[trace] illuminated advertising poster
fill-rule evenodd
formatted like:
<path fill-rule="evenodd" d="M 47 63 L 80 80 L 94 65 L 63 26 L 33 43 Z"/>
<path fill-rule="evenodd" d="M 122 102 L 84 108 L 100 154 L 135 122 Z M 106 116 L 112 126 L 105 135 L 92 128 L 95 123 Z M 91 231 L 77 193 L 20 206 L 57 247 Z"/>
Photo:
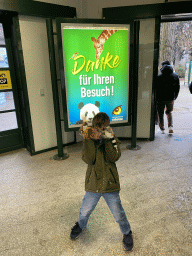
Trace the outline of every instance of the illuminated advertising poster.
<path fill-rule="evenodd" d="M 128 122 L 128 106 L 129 56 L 129 27 L 127 26 L 100 25 L 99 27 L 81 26 L 80 25 L 76 26 L 61 24 L 62 41 L 64 61 L 65 78 L 68 118 L 68 127 L 79 127 L 82 122 L 80 116 L 82 109 L 95 112 L 97 109 L 101 112 L 107 113 L 110 118 L 111 124 L 126 123 Z"/>

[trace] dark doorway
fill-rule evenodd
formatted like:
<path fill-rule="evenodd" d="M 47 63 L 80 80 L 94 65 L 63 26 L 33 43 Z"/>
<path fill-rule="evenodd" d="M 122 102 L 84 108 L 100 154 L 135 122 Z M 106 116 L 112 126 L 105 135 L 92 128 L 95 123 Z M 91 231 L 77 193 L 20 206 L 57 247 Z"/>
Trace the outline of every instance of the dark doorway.
<path fill-rule="evenodd" d="M 9 27 L 4 23 L 7 22 L 3 19 L 0 23 L 0 153 L 5 152 L 23 147 L 23 143 L 20 123 L 19 116 L 18 101 L 16 91 L 16 82 L 14 78 L 14 68 L 10 44 L 10 39 L 5 35 L 10 34 L 5 31 Z M 1 21 L 1 16 L 0 19 Z"/>

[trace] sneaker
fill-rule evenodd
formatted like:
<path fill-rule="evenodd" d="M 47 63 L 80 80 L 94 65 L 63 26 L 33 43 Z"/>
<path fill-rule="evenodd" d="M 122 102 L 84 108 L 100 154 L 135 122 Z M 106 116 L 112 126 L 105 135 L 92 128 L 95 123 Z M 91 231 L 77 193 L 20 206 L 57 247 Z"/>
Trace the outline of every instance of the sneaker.
<path fill-rule="evenodd" d="M 131 251 L 133 247 L 133 242 L 132 231 L 130 231 L 129 234 L 125 235 L 124 233 L 123 238 L 123 244 L 126 251 Z"/>
<path fill-rule="evenodd" d="M 75 224 L 75 225 L 71 230 L 71 234 L 70 235 L 71 239 L 75 239 L 79 237 L 82 231 L 82 230 L 79 225 L 77 221 Z"/>
<path fill-rule="evenodd" d="M 158 132 L 158 133 L 165 134 L 165 133 L 164 129 L 160 129 L 159 127 Z"/>
<path fill-rule="evenodd" d="M 169 129 L 169 133 L 173 133 L 173 127 L 171 126 L 167 129 Z"/>

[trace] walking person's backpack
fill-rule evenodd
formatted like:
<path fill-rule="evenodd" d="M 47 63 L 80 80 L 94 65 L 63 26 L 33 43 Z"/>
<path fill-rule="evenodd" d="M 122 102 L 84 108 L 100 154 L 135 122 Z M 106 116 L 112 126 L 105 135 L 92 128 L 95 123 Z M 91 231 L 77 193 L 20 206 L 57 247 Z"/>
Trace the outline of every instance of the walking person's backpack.
<path fill-rule="evenodd" d="M 192 95 L 192 82 L 190 82 L 189 86 L 189 90 Z"/>

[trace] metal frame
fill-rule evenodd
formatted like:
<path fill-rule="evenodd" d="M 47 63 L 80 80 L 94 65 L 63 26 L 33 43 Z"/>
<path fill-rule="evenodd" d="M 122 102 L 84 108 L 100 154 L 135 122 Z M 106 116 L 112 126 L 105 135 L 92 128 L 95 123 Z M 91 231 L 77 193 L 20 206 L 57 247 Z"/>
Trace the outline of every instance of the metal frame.
<path fill-rule="evenodd" d="M 132 113 L 131 132 L 131 145 L 129 145 L 128 144 L 127 149 L 132 150 L 139 150 L 141 147 L 136 144 L 137 140 L 137 114 L 138 94 L 138 77 L 139 57 L 139 39 L 140 25 L 140 21 L 134 21 L 134 25 L 133 36 L 134 34 L 133 43 L 133 50 L 134 58 L 133 65 L 132 88 Z"/>
<path fill-rule="evenodd" d="M 54 4 L 47 3 L 30 0 L 1 0 L 0 3 L 0 10 L 4 11 L 6 14 L 7 10 L 9 12 L 15 12 L 21 14 L 19 15 L 24 15 L 42 17 L 46 18 L 65 17 L 69 17 L 74 18 L 76 15 L 76 8 L 72 7 Z"/>
<path fill-rule="evenodd" d="M 170 2 L 158 4 L 151 4 L 141 5 L 127 6 L 117 7 L 107 8 L 103 8 L 103 16 L 107 19 L 113 18 L 115 13 L 116 20 L 117 19 L 123 19 L 127 17 L 129 17 L 130 20 L 145 19 L 160 17 L 162 15 L 166 15 L 182 13 L 189 13 L 192 9 L 191 5 L 191 1 L 183 1 L 179 2 Z"/>
<path fill-rule="evenodd" d="M 12 42 L 12 49 L 14 49 L 13 53 L 14 57 L 15 68 L 18 92 L 18 97 L 20 100 L 20 108 L 22 124 L 22 131 L 24 139 L 24 144 L 27 149 L 30 153 L 32 156 L 35 151 L 32 122 L 30 108 L 29 100 L 28 96 L 27 83 L 26 76 L 25 72 L 24 59 L 22 48 L 20 30 L 19 25 L 19 21 L 18 17 L 13 17 L 13 21 Z"/>
<path fill-rule="evenodd" d="M 18 128 L 10 130 L 4 131 L 0 133 L 2 142 L 6 141 L 5 145 L 5 148 L 1 149 L 0 152 L 1 153 L 9 151 L 11 149 L 16 149 L 21 148 L 24 146 L 22 134 L 22 129 L 20 113 L 19 108 L 19 103 L 18 99 L 17 90 L 16 76 L 14 66 L 14 61 L 12 51 L 10 34 L 12 23 L 10 19 L 8 23 L 3 19 L 1 19 L 0 22 L 2 22 L 5 38 L 5 46 L 7 51 L 7 55 L 9 63 L 9 67 L 1 69 L 2 70 L 9 70 L 10 72 L 12 85 L 12 89 L 8 90 L 2 90 L 5 91 L 12 91 L 14 96 L 15 109 L 1 112 L 2 113 L 15 112 L 17 117 Z"/>
<path fill-rule="evenodd" d="M 155 34 L 154 47 L 154 51 L 153 68 L 153 76 L 152 87 L 151 104 L 151 113 L 150 130 L 150 138 L 149 138 L 152 142 L 155 138 L 155 117 L 157 112 L 156 108 L 155 95 L 155 79 L 158 73 L 158 68 L 159 52 L 160 34 L 160 17 L 156 17 L 155 22 Z"/>
<path fill-rule="evenodd" d="M 61 121 L 60 113 L 59 98 L 58 90 L 57 77 L 56 65 L 55 52 L 54 45 L 53 28 L 52 19 L 47 19 L 46 22 L 47 29 L 48 43 L 49 50 L 50 64 L 51 73 L 52 87 L 53 96 L 54 108 L 55 117 L 56 131 L 57 141 L 58 151 L 58 155 L 57 155 L 53 158 L 56 160 L 64 160 L 68 158 L 69 156 L 65 153 L 64 155 L 63 149 Z"/>
<path fill-rule="evenodd" d="M 129 69 L 130 73 L 129 78 L 129 94 L 128 115 L 128 123 L 115 124 L 111 124 L 112 127 L 124 126 L 131 125 L 131 121 L 132 101 L 132 78 L 133 74 L 132 69 L 133 58 L 134 60 L 133 51 L 131 50 L 133 47 L 133 34 L 131 31 L 133 31 L 133 24 L 134 23 L 129 20 L 116 20 L 96 19 L 74 19 L 76 20 L 68 19 L 56 18 L 57 30 L 58 45 L 59 57 L 59 61 L 60 73 L 62 88 L 62 96 L 64 104 L 63 103 L 64 120 L 68 120 L 67 111 L 67 105 L 65 100 L 66 98 L 65 78 L 64 75 L 63 55 L 62 44 L 61 32 L 61 28 L 60 24 L 63 23 L 76 23 L 97 24 L 123 24 L 130 25 L 130 47 L 129 64 Z M 68 128 L 68 124 L 64 123 L 65 127 L 65 131 L 78 131 L 80 127 L 74 128 Z"/>

